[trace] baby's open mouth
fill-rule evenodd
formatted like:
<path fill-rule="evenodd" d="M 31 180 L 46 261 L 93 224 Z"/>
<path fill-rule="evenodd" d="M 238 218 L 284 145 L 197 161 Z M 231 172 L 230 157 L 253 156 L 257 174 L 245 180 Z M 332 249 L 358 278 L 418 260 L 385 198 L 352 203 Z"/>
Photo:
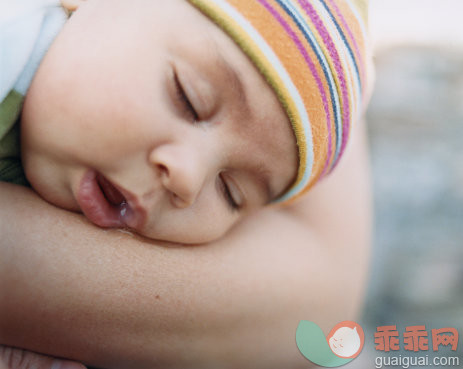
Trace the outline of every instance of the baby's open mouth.
<path fill-rule="evenodd" d="M 118 189 L 104 177 L 99 173 L 96 178 L 96 179 L 101 190 L 106 199 L 111 204 L 115 206 L 120 206 L 127 203 L 126 199 Z"/>
<path fill-rule="evenodd" d="M 81 181 L 76 198 L 81 210 L 88 219 L 95 224 L 101 227 L 108 228 L 123 228 L 128 227 L 137 230 L 142 229 L 146 219 L 146 212 L 139 204 L 135 196 L 129 192 L 119 188 L 102 175 L 93 170 L 89 170 L 84 175 Z"/>

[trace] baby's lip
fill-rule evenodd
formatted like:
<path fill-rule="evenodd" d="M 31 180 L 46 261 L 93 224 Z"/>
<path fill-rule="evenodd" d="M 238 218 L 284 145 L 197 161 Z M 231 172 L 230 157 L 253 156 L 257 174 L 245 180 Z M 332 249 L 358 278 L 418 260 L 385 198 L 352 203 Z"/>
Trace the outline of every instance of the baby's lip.
<path fill-rule="evenodd" d="M 140 204 L 136 196 L 119 186 L 113 183 L 101 174 L 93 170 L 88 170 L 84 175 L 80 183 L 76 199 L 84 215 L 92 222 L 100 227 L 109 228 L 123 228 L 128 227 L 141 232 L 145 224 L 147 212 Z"/>

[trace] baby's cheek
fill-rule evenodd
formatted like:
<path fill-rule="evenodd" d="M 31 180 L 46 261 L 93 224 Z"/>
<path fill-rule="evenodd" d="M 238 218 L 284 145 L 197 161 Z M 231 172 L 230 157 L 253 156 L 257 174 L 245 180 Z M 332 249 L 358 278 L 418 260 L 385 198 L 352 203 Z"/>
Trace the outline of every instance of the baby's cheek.
<path fill-rule="evenodd" d="M 32 155 L 28 153 L 23 156 L 24 169 L 26 176 L 33 189 L 46 201 L 60 208 L 72 211 L 79 211 L 79 208 L 74 198 L 69 178 L 69 172 L 66 167 L 62 166 L 45 155 Z"/>

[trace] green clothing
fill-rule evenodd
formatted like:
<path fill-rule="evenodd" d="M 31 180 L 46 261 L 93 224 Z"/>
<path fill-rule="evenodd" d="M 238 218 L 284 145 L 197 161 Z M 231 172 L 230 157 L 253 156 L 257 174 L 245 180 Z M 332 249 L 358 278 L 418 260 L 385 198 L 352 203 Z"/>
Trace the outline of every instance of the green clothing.
<path fill-rule="evenodd" d="M 16 91 L 11 91 L 0 105 L 0 180 L 22 185 L 28 185 L 21 163 L 19 140 L 19 124 L 15 124 L 18 120 L 21 110 L 24 97 Z"/>

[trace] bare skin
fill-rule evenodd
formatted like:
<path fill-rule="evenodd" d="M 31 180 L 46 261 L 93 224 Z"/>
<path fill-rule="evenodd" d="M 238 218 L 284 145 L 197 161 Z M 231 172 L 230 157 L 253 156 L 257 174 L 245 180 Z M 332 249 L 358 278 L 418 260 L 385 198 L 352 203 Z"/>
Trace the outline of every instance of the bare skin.
<path fill-rule="evenodd" d="M 299 353 L 294 341 L 295 330 L 300 319 L 316 321 L 326 332 L 339 321 L 356 318 L 362 305 L 369 255 L 371 220 L 370 183 L 364 126 L 357 126 L 356 136 L 336 171 L 311 191 L 306 197 L 287 208 L 266 207 L 248 218 L 223 238 L 210 244 L 188 247 L 145 240 L 116 230 L 103 231 L 91 224 L 81 215 L 68 212 L 49 205 L 28 189 L 0 183 L 0 251 L 0 278 L 2 285 L 0 304 L 0 343 L 79 361 L 89 365 L 110 368 L 245 368 L 306 368 L 308 363 Z"/>

